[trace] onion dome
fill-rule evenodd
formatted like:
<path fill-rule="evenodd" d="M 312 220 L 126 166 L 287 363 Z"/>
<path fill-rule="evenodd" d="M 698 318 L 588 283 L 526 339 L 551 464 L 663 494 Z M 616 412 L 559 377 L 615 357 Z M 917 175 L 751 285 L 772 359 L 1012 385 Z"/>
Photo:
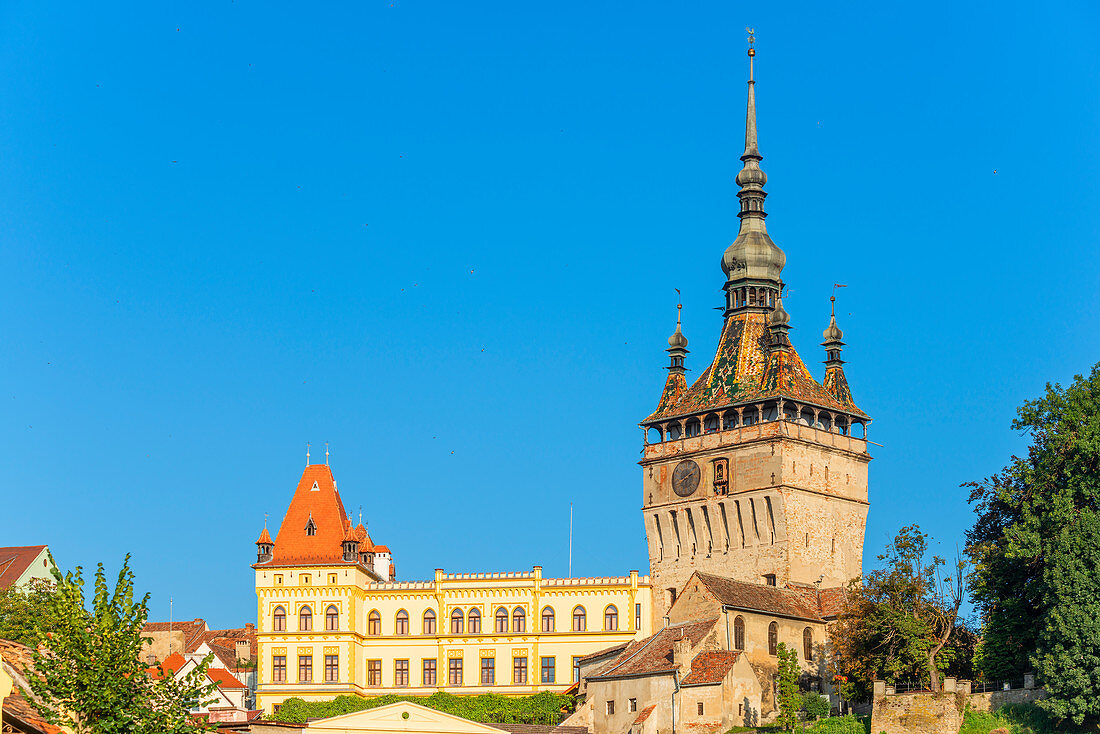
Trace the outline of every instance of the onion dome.
<path fill-rule="evenodd" d="M 678 319 L 677 327 L 675 331 L 668 341 L 670 348 L 677 349 L 686 349 L 688 345 L 688 339 L 683 334 L 681 330 L 681 325 Z"/>
<path fill-rule="evenodd" d="M 790 321 L 790 316 L 783 306 L 781 297 L 776 301 L 776 305 L 769 317 L 768 322 L 769 328 L 784 327 L 789 327 Z"/>

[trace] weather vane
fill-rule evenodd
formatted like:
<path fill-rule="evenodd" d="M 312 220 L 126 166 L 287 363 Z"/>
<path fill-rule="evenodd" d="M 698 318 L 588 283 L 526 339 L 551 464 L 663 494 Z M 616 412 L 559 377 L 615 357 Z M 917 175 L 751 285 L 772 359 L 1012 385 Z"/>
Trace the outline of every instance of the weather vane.
<path fill-rule="evenodd" d="M 751 49 L 753 46 L 755 39 L 755 32 L 754 28 L 750 27 L 746 27 L 746 31 L 748 35 L 748 41 Z"/>

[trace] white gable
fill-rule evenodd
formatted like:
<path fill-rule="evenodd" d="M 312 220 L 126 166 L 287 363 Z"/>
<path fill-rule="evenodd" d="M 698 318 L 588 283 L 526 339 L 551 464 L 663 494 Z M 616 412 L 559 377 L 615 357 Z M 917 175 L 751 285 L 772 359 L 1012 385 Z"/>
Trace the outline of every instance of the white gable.
<path fill-rule="evenodd" d="M 324 732 L 334 734 L 405 733 L 448 734 L 503 734 L 502 730 L 489 725 L 475 722 L 413 703 L 399 702 L 375 708 L 310 722 L 306 728 L 306 732 Z"/>

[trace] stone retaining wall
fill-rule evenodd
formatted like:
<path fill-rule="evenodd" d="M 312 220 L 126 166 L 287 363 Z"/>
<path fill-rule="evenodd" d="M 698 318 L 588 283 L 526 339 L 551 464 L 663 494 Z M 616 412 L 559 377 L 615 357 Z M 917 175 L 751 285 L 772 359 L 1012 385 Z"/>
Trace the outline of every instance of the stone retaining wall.
<path fill-rule="evenodd" d="M 925 692 L 897 693 L 883 681 L 875 681 L 873 701 L 871 730 L 873 734 L 957 734 L 962 724 L 964 713 L 968 705 L 976 711 L 992 711 L 1006 704 L 1029 703 L 1046 697 L 1045 690 L 1034 687 L 1034 676 L 1027 675 L 1024 688 L 976 693 L 971 692 L 971 682 L 945 678 L 942 693 Z"/>

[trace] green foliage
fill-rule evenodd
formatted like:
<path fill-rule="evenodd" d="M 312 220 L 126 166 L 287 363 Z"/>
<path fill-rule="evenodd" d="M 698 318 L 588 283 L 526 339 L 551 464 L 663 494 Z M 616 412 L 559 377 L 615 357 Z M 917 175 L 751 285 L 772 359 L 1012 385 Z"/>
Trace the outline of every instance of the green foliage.
<path fill-rule="evenodd" d="M 1077 376 L 1069 387 L 1048 384 L 1044 396 L 1020 406 L 1012 428 L 1030 433 L 1031 443 L 1026 457 L 1017 457 L 998 475 L 969 485 L 978 516 L 968 535 L 968 548 L 975 567 L 970 581 L 983 623 L 983 639 L 978 654 L 979 665 L 990 678 L 1008 677 L 1033 669 L 1050 696 L 1038 704 L 1057 718 L 1079 723 L 1100 713 L 1100 595 L 1100 501 L 1100 363 L 1086 377 Z"/>
<path fill-rule="evenodd" d="M 24 588 L 9 587 L 0 591 L 0 638 L 14 641 L 32 647 L 36 644 L 41 635 L 52 629 L 52 618 L 48 613 L 48 605 L 54 593 L 53 584 L 46 580 L 35 578 Z"/>
<path fill-rule="evenodd" d="M 273 717 L 277 721 L 292 723 L 303 723 L 308 719 L 329 717 L 373 708 L 401 701 L 413 702 L 430 708 L 474 721 L 488 723 L 515 723 L 556 724 L 560 722 L 561 714 L 574 708 L 572 696 L 544 692 L 524 697 L 503 696 L 498 694 L 486 694 L 466 696 L 438 692 L 428 696 L 388 695 L 371 698 L 343 695 L 329 701 L 308 702 L 296 697 L 287 699 Z"/>
<path fill-rule="evenodd" d="M 813 691 L 810 691 L 803 694 L 801 702 L 801 710 L 805 711 L 808 717 L 815 719 L 827 717 L 830 711 L 830 705 L 828 699 Z"/>
<path fill-rule="evenodd" d="M 206 679 L 206 661 L 178 682 L 169 675 L 153 679 L 138 658 L 143 641 L 141 630 L 147 617 L 148 595 L 135 603 L 132 574 L 127 555 L 113 590 L 109 589 L 102 563 L 97 567 L 90 612 L 86 605 L 81 567 L 64 575 L 54 569 L 56 591 L 49 597 L 45 611 L 52 620 L 51 628 L 39 634 L 40 647 L 34 651 L 34 664 L 38 675 L 28 678 L 33 692 L 41 698 L 33 704 L 48 722 L 70 728 L 78 734 L 182 734 L 206 730 L 189 716 L 188 707 L 208 699 L 216 686 Z"/>
<path fill-rule="evenodd" d="M 814 734 L 869 734 L 869 717 L 858 718 L 850 715 L 848 716 L 826 718 L 816 722 L 805 731 Z"/>
<path fill-rule="evenodd" d="M 793 729 L 797 720 L 797 714 L 802 704 L 802 697 L 799 687 L 799 680 L 800 672 L 797 651 L 780 642 L 777 649 L 778 667 L 778 701 L 779 715 L 775 723 L 781 730 L 788 731 Z"/>
<path fill-rule="evenodd" d="M 1031 704 L 1015 704 L 1002 707 L 993 713 L 972 711 L 968 708 L 964 716 L 964 721 L 959 734 L 988 734 L 998 728 L 1007 730 L 1011 734 L 1053 734 L 1055 730 L 1052 719 L 1046 712 Z"/>
<path fill-rule="evenodd" d="M 957 603 L 961 596 L 961 566 L 945 574 L 945 561 L 939 557 L 926 558 L 928 550 L 927 536 L 915 525 L 901 529 L 889 547 L 878 558 L 884 565 L 851 585 L 847 610 L 836 623 L 830 637 L 834 649 L 830 664 L 839 693 L 848 701 L 870 700 L 873 679 L 895 680 L 912 679 L 931 684 L 933 665 L 937 675 L 943 673 L 969 678 L 975 637 L 965 626 L 957 623 Z"/>

